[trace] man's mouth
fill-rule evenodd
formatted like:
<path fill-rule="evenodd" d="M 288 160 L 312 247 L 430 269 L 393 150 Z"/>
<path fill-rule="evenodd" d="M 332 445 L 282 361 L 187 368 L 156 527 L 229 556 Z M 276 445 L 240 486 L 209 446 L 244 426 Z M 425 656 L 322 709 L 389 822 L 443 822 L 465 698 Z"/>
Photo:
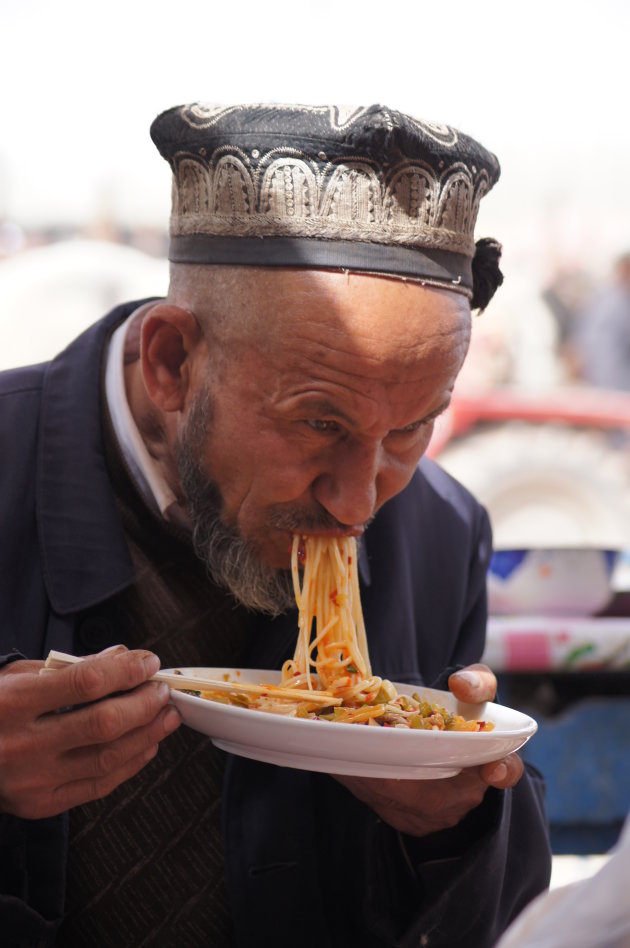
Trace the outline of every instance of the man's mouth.
<path fill-rule="evenodd" d="M 358 537 L 364 533 L 368 523 L 356 524 L 343 524 L 324 512 L 309 513 L 304 511 L 275 510 L 271 512 L 269 520 L 270 524 L 274 529 L 287 532 L 291 534 L 335 537 L 354 536 Z"/>
<path fill-rule="evenodd" d="M 351 536 L 358 537 L 364 533 L 365 527 L 362 525 L 341 525 L 337 527 L 319 528 L 305 528 L 292 531 L 295 534 L 306 536 L 343 537 Z"/>

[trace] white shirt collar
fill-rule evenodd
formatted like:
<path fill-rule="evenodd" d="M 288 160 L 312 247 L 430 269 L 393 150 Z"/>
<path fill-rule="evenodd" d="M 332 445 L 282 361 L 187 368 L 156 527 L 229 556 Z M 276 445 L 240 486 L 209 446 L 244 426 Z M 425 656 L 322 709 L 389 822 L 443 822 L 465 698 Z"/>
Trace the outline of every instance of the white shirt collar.
<path fill-rule="evenodd" d="M 124 459 L 137 486 L 150 505 L 165 518 L 172 519 L 166 512 L 176 503 L 176 498 L 161 472 L 157 464 L 148 451 L 132 415 L 126 395 L 124 372 L 124 346 L 129 325 L 135 314 L 133 313 L 112 334 L 106 356 L 105 395 L 115 435 Z"/>

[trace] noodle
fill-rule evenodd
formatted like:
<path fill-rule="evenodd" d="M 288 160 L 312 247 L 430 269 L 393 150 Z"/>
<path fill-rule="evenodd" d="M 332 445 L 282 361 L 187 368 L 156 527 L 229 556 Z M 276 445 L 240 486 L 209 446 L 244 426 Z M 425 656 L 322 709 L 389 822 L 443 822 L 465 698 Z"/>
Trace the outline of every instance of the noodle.
<path fill-rule="evenodd" d="M 491 723 L 465 719 L 423 699 L 418 695 L 399 695 L 392 683 L 372 674 L 359 591 L 357 545 L 353 537 L 337 538 L 295 535 L 292 544 L 291 569 L 294 592 L 299 614 L 297 640 L 293 658 L 283 664 L 281 687 L 296 690 L 295 701 L 274 695 L 272 685 L 266 693 L 256 697 L 207 691 L 199 692 L 204 698 L 297 717 L 400 728 L 478 731 L 494 729 Z M 323 692 L 340 701 L 336 706 L 308 700 L 307 691 Z"/>

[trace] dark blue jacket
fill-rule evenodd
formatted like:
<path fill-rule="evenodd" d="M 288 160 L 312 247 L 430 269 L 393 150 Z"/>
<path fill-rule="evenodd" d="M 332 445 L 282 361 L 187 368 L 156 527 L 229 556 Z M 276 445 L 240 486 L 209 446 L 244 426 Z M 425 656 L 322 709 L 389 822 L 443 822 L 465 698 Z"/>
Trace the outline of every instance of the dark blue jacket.
<path fill-rule="evenodd" d="M 509 920 L 548 882 L 550 864 L 540 778 L 530 772 L 513 791 L 488 790 L 483 804 L 454 829 L 422 840 L 403 839 L 330 777 L 228 757 L 223 795 L 226 872 L 239 946 L 261 946 L 273 931 L 274 945 L 332 946 L 431 946 L 479 948 L 492 945 Z M 100 367 L 107 334 L 138 305 L 132 304 L 114 310 L 50 363 L 0 374 L 0 664 L 16 655 L 43 658 L 49 649 L 93 651 L 124 639 L 125 629 L 110 611 L 115 596 L 134 582 L 133 570 L 107 474 L 100 425 Z M 374 672 L 394 680 L 443 684 L 449 667 L 478 661 L 483 650 L 486 618 L 485 577 L 491 542 L 487 516 L 470 495 L 430 461 L 423 461 L 408 488 L 386 504 L 366 533 L 369 578 L 364 571 L 362 597 Z M 51 944 L 63 909 L 66 839 L 66 816 L 30 822 L 0 814 L 0 944 Z M 257 616 L 260 629 L 248 661 L 250 667 L 277 667 L 293 652 L 296 630 L 295 614 L 273 620 Z"/>

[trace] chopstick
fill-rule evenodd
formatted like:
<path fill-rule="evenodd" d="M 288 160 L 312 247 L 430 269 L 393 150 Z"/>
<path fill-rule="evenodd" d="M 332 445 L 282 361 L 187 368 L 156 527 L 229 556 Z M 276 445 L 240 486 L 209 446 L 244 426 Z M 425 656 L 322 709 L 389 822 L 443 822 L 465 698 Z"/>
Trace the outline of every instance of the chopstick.
<path fill-rule="evenodd" d="M 257 684 L 188 676 L 158 671 L 151 680 L 164 682 L 174 690 L 214 691 L 224 693 L 239 693 L 255 696 L 270 696 L 298 702 L 308 702 L 325 706 L 340 705 L 342 699 L 317 690 L 290 688 L 268 684 Z M 48 673 L 78 662 L 83 661 L 83 657 L 76 656 L 51 650 L 40 673 Z"/>

